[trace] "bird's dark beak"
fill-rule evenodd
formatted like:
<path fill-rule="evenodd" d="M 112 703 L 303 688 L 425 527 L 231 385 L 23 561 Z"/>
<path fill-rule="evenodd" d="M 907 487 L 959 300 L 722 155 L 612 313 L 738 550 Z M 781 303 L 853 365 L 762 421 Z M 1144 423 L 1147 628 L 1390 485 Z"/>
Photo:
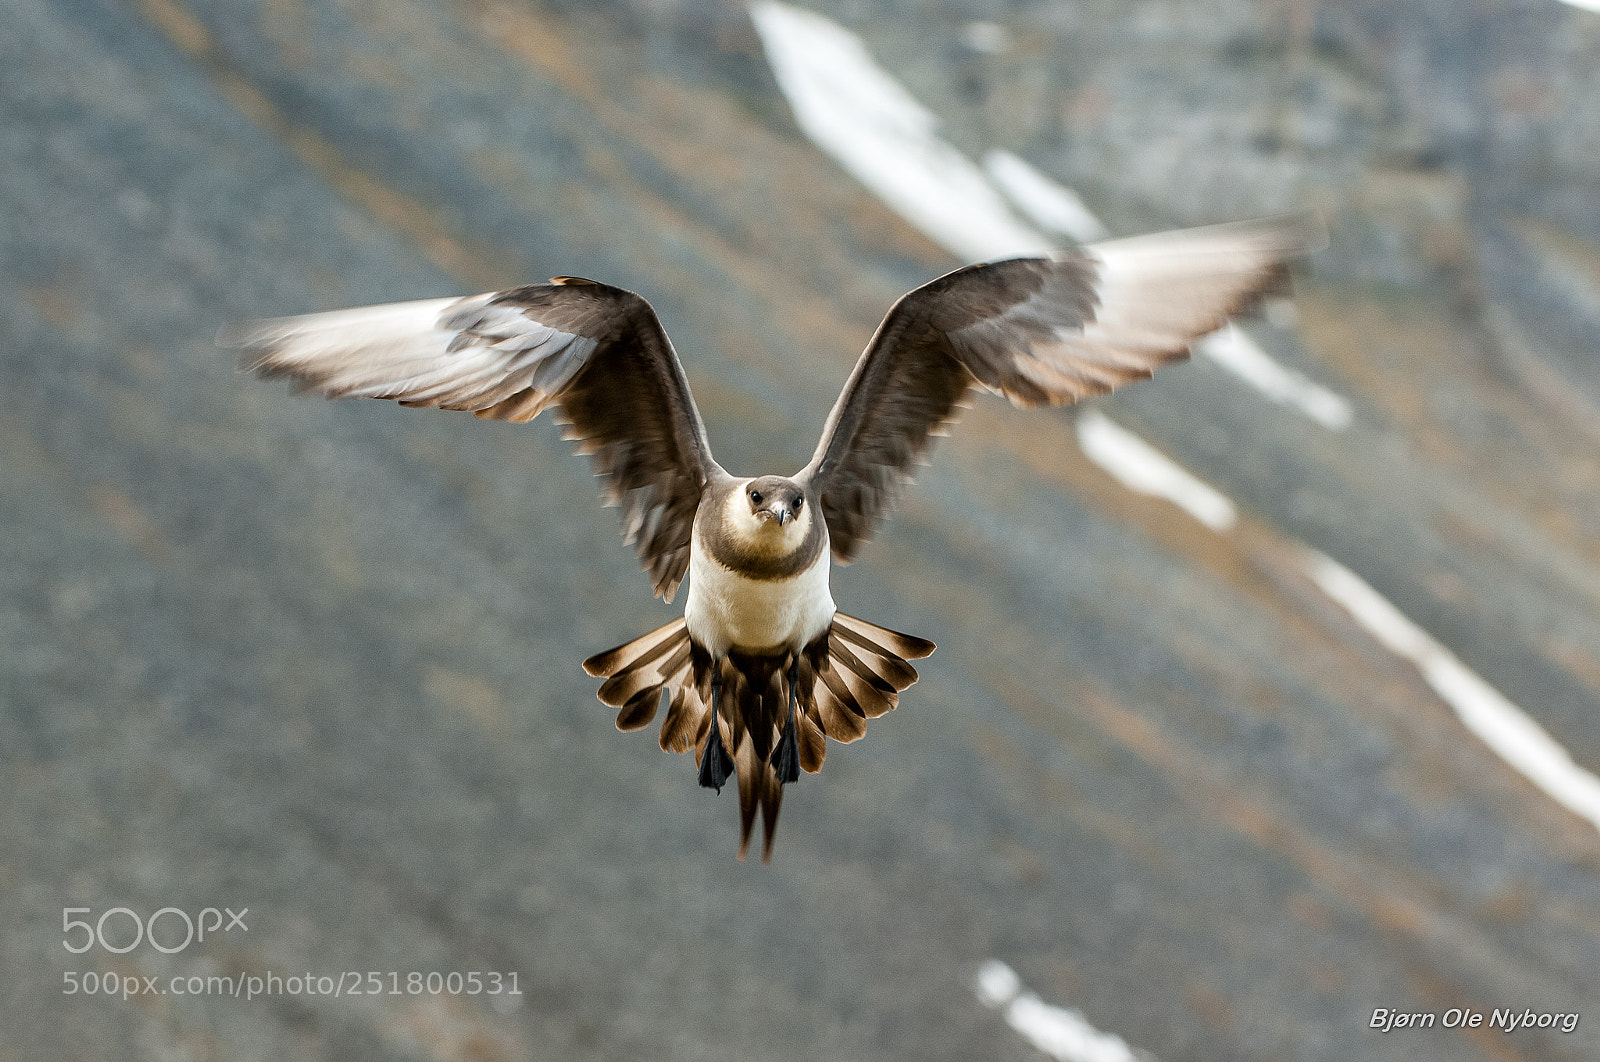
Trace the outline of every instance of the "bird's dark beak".
<path fill-rule="evenodd" d="M 786 505 L 779 503 L 771 507 L 770 510 L 781 527 L 793 516 L 792 511 Z"/>

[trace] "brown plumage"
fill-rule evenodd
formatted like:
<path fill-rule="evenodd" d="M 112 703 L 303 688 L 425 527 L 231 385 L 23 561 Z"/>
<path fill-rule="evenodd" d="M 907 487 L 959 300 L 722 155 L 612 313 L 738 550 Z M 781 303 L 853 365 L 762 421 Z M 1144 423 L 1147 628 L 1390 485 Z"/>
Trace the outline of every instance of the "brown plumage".
<path fill-rule="evenodd" d="M 244 349 L 244 368 L 330 398 L 371 397 L 525 422 L 554 405 L 579 451 L 588 454 L 658 595 L 669 601 L 689 577 L 685 617 L 584 662 L 623 730 L 643 729 L 667 705 L 659 742 L 669 752 L 695 751 L 702 784 L 719 788 L 734 775 L 740 792 L 742 858 L 759 811 L 769 857 L 785 781 L 821 769 L 828 740 L 852 742 L 918 678 L 909 661 L 931 653 L 933 644 L 836 612 L 828 587 L 828 564 L 854 558 L 932 443 L 952 425 L 977 390 L 999 393 L 1018 406 L 1060 405 L 1108 392 L 1188 353 L 1191 342 L 1285 285 L 1288 261 L 1312 249 L 1321 231 L 1310 218 L 1287 218 L 1098 243 L 1051 258 L 1025 258 L 964 267 L 908 293 L 891 308 L 843 387 L 810 463 L 793 477 L 734 478 L 714 460 L 680 364 L 651 306 L 632 292 L 572 277 L 475 296 L 382 306 L 261 322 L 222 333 L 218 342 Z"/>

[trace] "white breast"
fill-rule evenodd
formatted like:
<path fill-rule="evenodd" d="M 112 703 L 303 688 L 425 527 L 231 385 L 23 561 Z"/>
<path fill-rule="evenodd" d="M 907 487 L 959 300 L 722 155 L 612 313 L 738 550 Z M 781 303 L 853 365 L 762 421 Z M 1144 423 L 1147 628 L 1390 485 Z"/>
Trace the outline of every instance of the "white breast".
<path fill-rule="evenodd" d="M 721 565 L 703 549 L 697 536 L 692 542 L 685 616 L 690 636 L 717 657 L 731 648 L 750 650 L 784 648 L 797 651 L 823 633 L 831 623 L 835 608 L 829 588 L 830 556 L 825 546 L 813 566 L 789 579 L 768 581 L 749 579 Z"/>

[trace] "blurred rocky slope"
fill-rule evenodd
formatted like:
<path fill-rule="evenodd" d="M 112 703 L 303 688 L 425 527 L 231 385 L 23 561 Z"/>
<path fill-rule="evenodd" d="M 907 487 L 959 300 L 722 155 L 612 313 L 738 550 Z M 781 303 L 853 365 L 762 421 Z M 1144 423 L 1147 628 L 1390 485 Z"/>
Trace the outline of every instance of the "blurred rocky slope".
<path fill-rule="evenodd" d="M 1349 398 L 1352 426 L 1328 431 L 1200 358 L 1096 404 L 1235 501 L 1239 526 L 1217 535 L 1165 501 L 1132 493 L 1083 453 L 1072 417 L 979 402 L 861 561 L 836 579 L 840 607 L 940 641 L 902 707 L 790 794 L 773 865 L 735 865 L 733 811 L 644 734 L 618 736 L 577 661 L 665 617 L 558 432 L 366 403 L 307 403 L 239 375 L 211 341 L 223 321 L 467 291 L 575 272 L 646 292 L 675 338 L 719 456 L 734 470 L 797 468 L 854 358 L 895 296 L 957 263 L 804 139 L 740 5 L 493 0 L 0 0 L 0 587 L 0 967 L 0 1059 L 63 1059 L 1037 1059 L 1037 1052 L 973 994 L 973 972 L 998 956 L 1034 991 L 1170 1062 L 1592 1060 L 1600 1001 L 1600 843 L 1594 830 L 1477 740 L 1431 685 L 1307 579 L 1304 543 L 1352 568 L 1594 770 L 1600 762 L 1600 482 L 1592 414 L 1595 285 L 1594 15 L 1559 4 L 817 4 L 859 35 L 970 156 L 1006 147 L 1078 190 L 1118 234 L 1316 205 L 1334 229 L 1285 322 L 1250 326 L 1275 357 Z M 193 908 L 250 905 L 252 935 L 177 957 L 140 949 L 116 960 L 122 973 L 514 969 L 527 981 L 520 1008 L 457 997 L 92 999 L 63 997 L 62 907 Z M 1586 1009 L 1578 1034 L 1380 1036 L 1364 1028 L 1374 1006 Z"/>
<path fill-rule="evenodd" d="M 941 117 L 947 137 L 975 157 L 992 148 L 1010 149 L 1071 186 L 1119 233 L 1315 206 L 1330 222 L 1333 246 L 1320 260 L 1324 276 L 1441 293 L 1551 404 L 1600 432 L 1600 62 L 1600 16 L 1551 0 L 1194 0 L 1190 2 L 982 2 L 951 0 L 824 0 L 812 6 L 859 33 L 883 62 Z M 578 18 L 598 11 L 658 47 L 658 61 L 718 79 L 770 119 L 773 104 L 763 57 L 743 6 L 733 0 L 568 0 L 553 5 Z"/>

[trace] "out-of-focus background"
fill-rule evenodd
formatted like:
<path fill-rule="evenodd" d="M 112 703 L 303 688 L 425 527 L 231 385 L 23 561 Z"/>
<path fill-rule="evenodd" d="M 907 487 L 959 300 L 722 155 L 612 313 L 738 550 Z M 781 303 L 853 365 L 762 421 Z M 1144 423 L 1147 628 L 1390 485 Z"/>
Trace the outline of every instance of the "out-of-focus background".
<path fill-rule="evenodd" d="M 717 0 L 0 0 L 0 1060 L 547 1059 L 1582 1060 L 1600 1052 L 1600 179 L 1600 4 L 1538 0 L 808 0 L 809 8 Z M 1331 233 L 1288 302 L 1093 410 L 1021 413 L 987 400 L 970 414 L 860 562 L 834 578 L 841 608 L 940 642 L 902 706 L 788 792 L 772 865 L 735 863 L 736 799 L 696 788 L 692 763 L 615 729 L 578 662 L 668 618 L 551 422 L 514 426 L 378 404 L 305 401 L 240 375 L 211 337 L 234 321 L 587 274 L 646 294 L 676 342 L 723 464 L 747 473 L 801 466 L 852 362 L 894 297 L 966 260 L 1303 208 L 1319 210 Z M 1575 1032 L 1495 1028 L 1495 1011 L 1582 1015 Z M 240 927 L 177 947 L 206 908 L 248 910 Z M 1434 1029 L 1370 1029 L 1375 1010 L 1436 1014 Z M 249 1000 L 219 986 L 275 975 L 301 984 Z"/>

